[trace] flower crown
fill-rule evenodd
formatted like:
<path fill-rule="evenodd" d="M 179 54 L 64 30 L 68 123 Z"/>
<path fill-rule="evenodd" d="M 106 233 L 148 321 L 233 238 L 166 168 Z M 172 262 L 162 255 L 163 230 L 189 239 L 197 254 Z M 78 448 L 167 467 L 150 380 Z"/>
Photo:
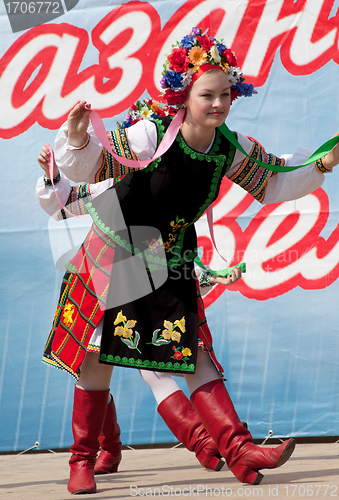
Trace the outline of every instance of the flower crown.
<path fill-rule="evenodd" d="M 141 120 L 146 119 L 154 119 L 159 117 L 172 116 L 176 115 L 177 109 L 170 106 L 165 105 L 156 101 L 152 99 L 146 99 L 142 101 L 138 101 L 130 107 L 123 121 L 118 123 L 118 127 L 127 128 Z"/>
<path fill-rule="evenodd" d="M 164 91 L 162 94 L 164 100 L 170 105 L 174 105 L 179 107 L 186 101 L 188 92 L 193 83 L 197 77 L 201 76 L 202 70 L 214 69 L 213 67 L 223 70 L 228 76 L 231 86 L 231 101 L 241 96 L 252 96 L 255 91 L 252 84 L 247 84 L 239 67 L 237 67 L 237 60 L 233 51 L 225 46 L 222 39 L 220 42 L 204 33 L 199 27 L 194 27 L 189 35 L 184 36 L 180 43 L 178 42 L 172 46 L 172 52 L 166 57 L 166 61 L 163 67 L 162 78 L 160 83 Z M 201 67 L 206 64 L 206 68 Z"/>

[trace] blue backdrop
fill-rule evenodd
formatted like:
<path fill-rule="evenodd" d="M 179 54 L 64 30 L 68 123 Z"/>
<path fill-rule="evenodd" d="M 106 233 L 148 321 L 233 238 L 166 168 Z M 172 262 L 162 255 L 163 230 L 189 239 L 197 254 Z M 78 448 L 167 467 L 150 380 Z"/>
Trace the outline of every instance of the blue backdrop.
<path fill-rule="evenodd" d="M 339 434 L 339 403 L 338 399 L 339 373 L 338 306 L 339 285 L 336 277 L 339 253 L 336 249 L 339 206 L 338 195 L 339 171 L 326 176 L 323 188 L 329 201 L 329 217 L 319 235 L 325 241 L 332 237 L 333 254 L 323 281 L 312 284 L 312 267 L 307 276 L 307 286 L 301 287 L 302 281 L 276 292 L 270 299 L 259 294 L 251 298 L 242 290 L 226 290 L 213 300 L 206 310 L 218 357 L 225 369 L 227 385 L 241 419 L 246 420 L 254 438 L 265 438 L 271 428 L 276 436 L 335 436 Z M 71 415 L 74 381 L 70 376 L 41 363 L 41 356 L 50 328 L 58 296 L 62 273 L 55 268 L 49 242 L 48 217 L 40 208 L 35 198 L 34 189 L 40 170 L 36 160 L 41 146 L 47 142 L 53 143 L 56 132 L 35 123 L 19 135 L 0 139 L 0 164 L 2 184 L 0 311 L 0 451 L 24 450 L 39 442 L 42 449 L 67 448 L 71 443 Z M 338 130 L 339 103 L 337 95 L 338 65 L 332 60 L 309 75 L 294 76 L 282 65 L 278 49 L 266 82 L 258 88 L 258 95 L 250 99 L 240 99 L 233 104 L 228 122 L 230 128 L 257 139 L 267 150 L 276 154 L 291 153 L 301 145 L 313 151 Z M 159 416 L 153 395 L 136 370 L 115 368 L 111 387 L 116 402 L 123 444 L 159 443 L 176 441 Z M 116 6 L 115 2 L 96 2 L 92 8 L 83 0 L 77 6 L 55 22 L 64 22 L 90 30 Z M 23 33 L 12 34 L 4 5 L 0 3 L 0 58 L 4 56 L 12 45 Z M 151 2 L 159 14 L 163 25 L 184 2 Z M 254 201 L 235 221 L 244 232 L 253 217 L 262 207 Z M 93 49 L 83 58 L 82 69 L 96 62 L 97 53 Z M 314 272 L 315 279 L 321 267 L 324 255 L 318 252 Z M 124 111 L 117 118 L 105 118 L 106 128 L 114 128 Z M 332 1 L 332 17 L 336 12 L 339 3 Z M 198 227 L 199 234 L 206 234 L 203 221 Z M 227 214 L 229 207 L 221 205 L 221 214 Z M 179 378 L 178 383 L 186 391 L 185 382 Z M 0 104 L 9 96 L 1 95 L 0 100 Z"/>

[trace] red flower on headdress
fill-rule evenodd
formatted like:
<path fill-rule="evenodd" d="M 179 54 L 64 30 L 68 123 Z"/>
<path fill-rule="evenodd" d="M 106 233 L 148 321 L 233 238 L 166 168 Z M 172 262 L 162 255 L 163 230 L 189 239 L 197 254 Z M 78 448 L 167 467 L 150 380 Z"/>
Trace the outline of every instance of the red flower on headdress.
<path fill-rule="evenodd" d="M 239 97 L 240 97 L 240 95 L 235 89 L 231 88 L 231 103 Z"/>
<path fill-rule="evenodd" d="M 229 65 L 230 66 L 237 66 L 237 60 L 232 50 L 227 48 L 223 51 L 223 59 L 224 57 Z"/>
<path fill-rule="evenodd" d="M 197 40 L 200 45 L 204 50 L 208 51 L 214 43 L 214 42 L 208 35 L 204 35 L 202 36 L 197 36 Z"/>
<path fill-rule="evenodd" d="M 177 112 L 177 109 L 169 106 L 165 106 L 164 109 L 164 111 L 168 113 L 171 116 L 175 116 Z"/>
<path fill-rule="evenodd" d="M 176 92 L 170 89 L 165 90 L 164 99 L 169 105 L 174 105 L 184 103 L 187 99 L 187 94 L 188 93 L 180 91 Z"/>
<path fill-rule="evenodd" d="M 186 72 L 188 68 L 189 62 L 189 60 L 186 53 L 186 49 L 182 47 L 178 48 L 173 49 L 172 53 L 168 56 L 169 65 L 169 69 L 174 71 L 177 72 Z"/>

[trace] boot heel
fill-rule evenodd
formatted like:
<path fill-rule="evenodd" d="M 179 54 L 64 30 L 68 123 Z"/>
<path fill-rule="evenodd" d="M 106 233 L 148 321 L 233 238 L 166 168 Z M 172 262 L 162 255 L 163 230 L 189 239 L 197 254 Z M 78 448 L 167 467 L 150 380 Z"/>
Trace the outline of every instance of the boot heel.
<path fill-rule="evenodd" d="M 216 471 L 220 471 L 225 464 L 225 462 L 221 457 L 219 458 L 218 456 L 214 456 L 210 459 L 210 455 L 205 453 L 203 449 L 201 452 L 196 455 L 197 458 L 201 464 L 201 465 L 207 469 Z"/>
<path fill-rule="evenodd" d="M 105 450 L 101 450 L 100 454 L 96 462 L 94 470 L 95 475 L 114 473 L 118 472 L 118 468 L 121 461 L 121 454 L 117 456 Z"/>
<path fill-rule="evenodd" d="M 251 469 L 245 466 L 240 464 L 237 464 L 232 467 L 229 467 L 231 471 L 239 481 L 250 484 L 255 485 L 256 485 L 260 484 L 264 476 L 259 472 Z"/>

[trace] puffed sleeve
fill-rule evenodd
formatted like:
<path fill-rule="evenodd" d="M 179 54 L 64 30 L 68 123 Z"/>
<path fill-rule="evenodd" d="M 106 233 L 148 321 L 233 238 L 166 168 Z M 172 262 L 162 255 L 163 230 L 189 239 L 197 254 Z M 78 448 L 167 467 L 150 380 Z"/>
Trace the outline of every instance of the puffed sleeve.
<path fill-rule="evenodd" d="M 312 192 L 321 186 L 324 180 L 324 172 L 329 171 L 321 160 L 299 169 L 289 172 L 274 172 L 258 165 L 252 158 L 272 165 L 287 166 L 295 166 L 303 163 L 310 157 L 310 152 L 305 148 L 298 148 L 294 154 L 283 155 L 280 157 L 267 153 L 259 143 L 238 133 L 237 134 L 238 141 L 251 159 L 248 158 L 237 149 L 232 164 L 226 175 L 231 180 L 247 191 L 260 202 L 264 204 L 273 203 L 292 200 L 300 198 Z"/>
<path fill-rule="evenodd" d="M 61 220 L 72 216 L 83 215 L 87 214 L 86 205 L 87 202 L 94 199 L 113 185 L 113 179 L 108 179 L 104 181 L 93 184 L 84 184 L 75 186 L 71 186 L 69 181 L 62 173 L 60 180 L 54 187 L 56 189 L 42 177 L 38 179 L 36 187 L 36 196 L 41 207 L 46 212 L 56 220 Z M 61 207 L 60 202 L 69 211 L 67 212 Z"/>
<path fill-rule="evenodd" d="M 95 173 L 99 170 L 103 160 L 103 150 L 102 145 L 96 136 L 90 122 L 88 129 L 88 139 L 82 147 L 78 148 L 69 145 L 68 140 L 68 127 L 66 121 L 59 130 L 55 140 L 54 147 L 55 159 L 59 168 L 65 175 L 69 179 L 75 182 L 94 182 Z"/>
<path fill-rule="evenodd" d="M 46 212 L 51 216 L 55 216 L 53 215 L 60 211 L 60 205 L 54 190 L 52 186 L 47 184 L 43 176 L 41 176 L 37 182 L 35 191 L 36 197 L 42 209 Z M 61 171 L 60 177 L 60 181 L 54 185 L 59 198 L 61 202 L 65 205 L 68 199 L 70 192 L 70 184 L 69 180 L 68 180 Z"/>
<path fill-rule="evenodd" d="M 61 171 L 71 180 L 75 182 L 85 182 L 94 183 L 96 174 L 102 167 L 104 159 L 103 152 L 103 147 L 99 140 L 95 134 L 90 122 L 88 129 L 88 139 L 82 147 L 78 148 L 69 145 L 68 140 L 68 131 L 67 122 L 65 122 L 60 129 L 57 135 L 54 146 L 56 163 Z M 157 134 L 156 125 L 148 120 L 141 120 L 126 130 L 126 133 L 129 146 L 139 160 L 147 160 L 152 158 L 157 147 Z"/>
<path fill-rule="evenodd" d="M 157 148 L 157 129 L 155 123 L 145 119 L 146 120 L 141 120 L 134 125 L 130 127 L 126 130 L 127 134 L 127 137 L 130 147 L 133 151 L 139 160 L 143 161 L 148 160 L 152 158 Z"/>

